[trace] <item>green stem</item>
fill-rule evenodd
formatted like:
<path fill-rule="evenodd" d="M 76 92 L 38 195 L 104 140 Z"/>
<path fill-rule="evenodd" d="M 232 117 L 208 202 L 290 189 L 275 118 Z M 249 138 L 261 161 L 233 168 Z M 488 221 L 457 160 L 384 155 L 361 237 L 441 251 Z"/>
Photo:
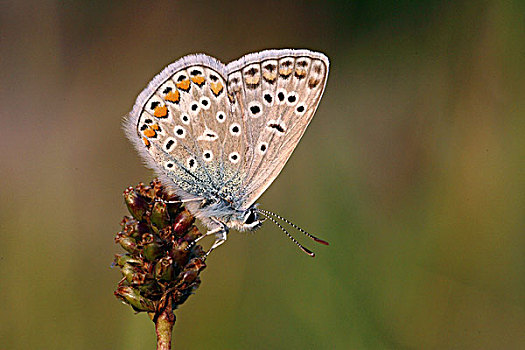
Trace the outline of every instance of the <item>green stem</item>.
<path fill-rule="evenodd" d="M 176 317 L 172 310 L 171 295 L 168 299 L 167 303 L 158 317 L 157 317 L 155 326 L 156 330 L 157 340 L 157 350 L 171 350 L 172 331 L 175 323 Z"/>

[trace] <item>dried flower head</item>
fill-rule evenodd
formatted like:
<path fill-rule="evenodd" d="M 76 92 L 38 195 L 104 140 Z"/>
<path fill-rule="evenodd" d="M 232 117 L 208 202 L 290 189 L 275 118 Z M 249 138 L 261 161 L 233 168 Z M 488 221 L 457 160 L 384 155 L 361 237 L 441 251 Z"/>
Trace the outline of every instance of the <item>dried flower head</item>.
<path fill-rule="evenodd" d="M 159 180 L 155 180 L 148 186 L 141 183 L 134 188 L 130 187 L 124 191 L 124 198 L 131 216 L 125 216 L 121 222 L 122 230 L 116 236 L 115 240 L 127 253 L 115 255 L 115 263 L 120 269 L 123 277 L 114 293 L 117 298 L 128 304 L 137 312 L 148 312 L 154 323 L 163 314 L 173 315 L 173 311 L 187 299 L 200 285 L 199 273 L 206 267 L 204 260 L 205 252 L 201 246 L 189 244 L 202 235 L 194 225 L 194 217 L 180 204 L 169 202 L 177 199 L 165 191 Z"/>

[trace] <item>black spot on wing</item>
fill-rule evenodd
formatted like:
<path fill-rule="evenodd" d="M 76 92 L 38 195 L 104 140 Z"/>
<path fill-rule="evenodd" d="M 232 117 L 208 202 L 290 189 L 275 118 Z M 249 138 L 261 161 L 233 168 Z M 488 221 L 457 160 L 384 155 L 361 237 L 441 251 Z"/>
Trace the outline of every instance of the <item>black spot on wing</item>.
<path fill-rule="evenodd" d="M 268 124 L 269 127 L 275 129 L 281 133 L 284 133 L 285 131 L 285 129 L 279 124 L 273 123 Z"/>

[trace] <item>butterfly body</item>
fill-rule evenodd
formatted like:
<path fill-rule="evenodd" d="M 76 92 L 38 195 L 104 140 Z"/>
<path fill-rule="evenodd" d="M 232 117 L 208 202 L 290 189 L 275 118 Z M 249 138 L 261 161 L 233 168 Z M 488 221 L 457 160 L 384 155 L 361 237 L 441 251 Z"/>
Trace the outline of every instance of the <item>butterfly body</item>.
<path fill-rule="evenodd" d="M 216 228 L 219 222 L 225 224 L 228 229 L 235 229 L 241 231 L 254 230 L 261 226 L 253 223 L 259 222 L 259 216 L 256 212 L 256 205 L 244 210 L 234 207 L 233 203 L 228 202 L 224 199 L 215 197 L 211 199 L 206 199 L 196 202 L 187 202 L 186 206 L 190 212 L 194 213 L 196 217 L 210 228 Z M 248 216 L 253 213 L 254 216 L 250 217 Z"/>
<path fill-rule="evenodd" d="M 251 230 L 258 228 L 262 221 L 255 202 L 279 174 L 304 133 L 320 101 L 327 79 L 329 60 L 324 54 L 307 50 L 265 50 L 247 55 L 226 65 L 212 57 L 202 54 L 185 56 L 167 67 L 155 77 L 140 95 L 124 123 L 126 133 L 148 166 L 156 171 L 163 183 L 177 194 L 195 216 L 208 226 L 210 233 L 219 236 L 213 248 L 225 240 L 228 229 Z"/>

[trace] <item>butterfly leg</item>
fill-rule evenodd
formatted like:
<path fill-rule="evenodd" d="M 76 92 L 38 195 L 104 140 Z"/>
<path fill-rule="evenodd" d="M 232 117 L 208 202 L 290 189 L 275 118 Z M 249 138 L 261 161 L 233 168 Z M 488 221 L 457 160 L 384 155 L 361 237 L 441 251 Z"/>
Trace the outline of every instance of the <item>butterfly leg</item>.
<path fill-rule="evenodd" d="M 201 201 L 205 198 L 199 197 L 197 198 L 193 198 L 181 200 L 172 200 L 174 201 L 165 200 L 158 198 L 155 199 L 156 202 L 161 202 L 167 204 L 182 204 L 190 202 L 199 201 Z"/>
<path fill-rule="evenodd" d="M 193 241 L 191 243 L 188 247 L 187 249 L 191 248 L 193 246 L 199 242 L 201 240 L 211 235 L 221 234 L 219 232 L 223 230 L 223 227 L 219 227 L 211 230 L 209 230 L 204 234 L 199 237 Z"/>
<path fill-rule="evenodd" d="M 220 225 L 217 229 L 212 230 L 216 237 L 216 240 L 208 251 L 205 256 L 205 258 L 215 249 L 222 244 L 227 240 L 227 235 L 229 231 L 228 227 L 222 222 L 218 220 L 214 219 L 214 221 Z M 207 237 L 208 233 L 206 233 Z"/>
<path fill-rule="evenodd" d="M 216 248 L 222 244 L 227 240 L 227 235 L 228 231 L 226 230 L 221 230 L 220 232 L 216 233 L 216 237 L 217 237 L 214 243 L 206 254 L 205 257 L 206 257 Z"/>
<path fill-rule="evenodd" d="M 186 249 L 187 250 L 191 248 L 201 240 L 208 236 L 215 235 L 216 239 L 214 243 L 207 253 L 206 253 L 204 258 L 206 258 L 211 252 L 213 250 L 219 246 L 226 241 L 229 230 L 227 226 L 223 223 L 218 220 L 214 219 L 215 222 L 221 226 L 218 227 L 207 231 L 207 232 L 190 243 Z"/>

